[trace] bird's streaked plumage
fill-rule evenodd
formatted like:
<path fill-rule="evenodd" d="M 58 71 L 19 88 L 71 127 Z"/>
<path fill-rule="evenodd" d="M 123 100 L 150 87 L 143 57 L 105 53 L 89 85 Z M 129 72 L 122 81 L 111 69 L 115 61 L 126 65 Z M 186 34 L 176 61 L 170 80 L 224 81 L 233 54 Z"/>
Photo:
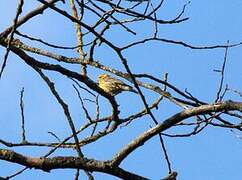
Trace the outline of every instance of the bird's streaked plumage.
<path fill-rule="evenodd" d="M 123 91 L 130 91 L 136 93 L 138 92 L 136 91 L 130 86 L 121 81 L 121 80 L 114 78 L 107 74 L 102 74 L 98 76 L 98 83 L 99 87 L 103 89 L 106 92 L 112 95 L 113 96 L 118 94 L 122 92 Z"/>

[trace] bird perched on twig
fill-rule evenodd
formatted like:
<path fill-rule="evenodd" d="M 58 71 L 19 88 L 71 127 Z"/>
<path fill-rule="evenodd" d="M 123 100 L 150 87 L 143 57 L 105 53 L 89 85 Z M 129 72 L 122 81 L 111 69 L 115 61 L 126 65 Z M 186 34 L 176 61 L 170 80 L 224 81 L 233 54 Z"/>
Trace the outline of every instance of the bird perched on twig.
<path fill-rule="evenodd" d="M 130 91 L 136 93 L 138 93 L 132 87 L 126 84 L 120 80 L 112 77 L 106 74 L 102 74 L 98 76 L 98 83 L 99 87 L 103 89 L 106 92 L 114 96 L 122 92 L 123 91 Z"/>

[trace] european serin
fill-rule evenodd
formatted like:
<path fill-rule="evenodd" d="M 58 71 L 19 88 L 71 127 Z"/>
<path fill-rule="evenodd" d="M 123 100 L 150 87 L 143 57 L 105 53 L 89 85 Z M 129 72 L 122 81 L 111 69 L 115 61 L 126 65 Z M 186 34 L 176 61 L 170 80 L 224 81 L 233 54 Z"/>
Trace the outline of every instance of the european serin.
<path fill-rule="evenodd" d="M 130 91 L 136 93 L 138 93 L 132 87 L 126 84 L 120 80 L 112 77 L 106 74 L 102 74 L 98 76 L 98 83 L 99 87 L 103 89 L 106 92 L 114 96 L 122 92 L 123 91 Z"/>

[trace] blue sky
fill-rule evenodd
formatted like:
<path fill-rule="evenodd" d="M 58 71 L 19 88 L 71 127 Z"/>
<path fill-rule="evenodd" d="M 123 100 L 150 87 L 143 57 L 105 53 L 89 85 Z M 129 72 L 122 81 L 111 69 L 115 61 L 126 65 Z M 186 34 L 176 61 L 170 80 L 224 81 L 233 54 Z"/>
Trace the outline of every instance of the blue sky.
<path fill-rule="evenodd" d="M 0 121 L 1 125 L 0 138 L 9 141 L 20 142 L 20 121 L 19 98 L 21 87 L 26 88 L 24 96 L 27 140 L 47 142 L 55 139 L 46 132 L 51 131 L 56 133 L 60 138 L 64 138 L 71 133 L 66 120 L 61 109 L 45 84 L 33 70 L 14 55 L 10 53 L 5 71 L 0 82 Z M 220 68 L 223 62 L 224 49 L 202 50 L 194 50 L 178 45 L 168 44 L 160 42 L 149 42 L 135 47 L 124 52 L 133 73 L 147 73 L 162 78 L 165 72 L 169 72 L 169 82 L 183 90 L 187 90 L 200 99 L 209 103 L 214 101 L 219 84 L 220 76 L 212 70 Z M 198 135 L 186 138 L 164 138 L 172 164 L 172 168 L 178 172 L 178 180 L 192 179 L 197 180 L 225 180 L 241 178 L 242 162 L 241 152 L 242 142 L 228 129 L 217 128 L 210 126 Z M 241 14 L 242 4 L 241 0 L 228 1 L 210 0 L 197 1 L 191 0 L 183 16 L 190 19 L 180 24 L 166 25 L 159 25 L 159 37 L 181 41 L 197 46 L 205 46 L 223 44 L 228 40 L 233 44 L 242 41 L 241 29 L 242 25 Z M 75 31 L 73 24 L 58 14 L 49 10 L 42 15 L 36 17 L 19 29 L 23 33 L 46 40 L 51 43 L 66 46 L 74 46 L 76 42 Z M 153 179 L 160 179 L 167 175 L 167 166 L 157 137 L 155 137 L 128 157 L 121 165 L 124 169 L 129 170 Z M 126 144 L 153 125 L 149 117 L 144 117 L 119 130 L 115 133 L 104 138 L 97 143 L 84 147 L 83 152 L 87 157 L 101 160 L 110 159 Z M 55 81 L 58 90 L 70 107 L 76 127 L 80 127 L 86 119 L 81 109 L 80 103 L 72 87 L 72 82 L 55 73 L 48 73 L 51 79 Z M 225 82 L 231 89 L 242 90 L 242 75 L 241 71 L 242 63 L 242 46 L 228 49 L 228 60 L 225 71 Z M 129 26 L 137 31 L 137 36 L 129 35 L 119 27 L 106 34 L 106 38 L 113 41 L 118 45 L 122 45 L 134 40 L 138 40 L 145 36 L 152 35 L 154 24 L 146 23 Z M 22 174 L 16 177 L 17 180 L 28 179 L 72 179 L 76 172 L 72 170 L 55 170 L 50 173 L 43 172 L 39 170 L 28 170 Z M 143 107 L 141 99 L 134 94 L 124 93 L 116 97 L 123 117 L 135 112 Z M 0 32 L 11 24 L 14 17 L 18 1 L 0 0 Z M 95 56 L 100 62 L 123 71 L 126 71 L 115 54 L 108 47 L 104 46 L 98 49 Z M 187 2 L 182 0 L 170 1 L 166 0 L 158 17 L 169 20 L 176 16 Z M 158 111 L 153 111 L 157 119 L 161 122 L 175 113 L 182 110 L 168 102 L 164 102 Z M 13 173 L 22 167 L 13 164 L 0 161 L 0 176 L 4 177 Z M 40 156 L 48 152 L 48 148 L 13 148 L 18 152 L 33 156 Z M 57 50 L 35 43 L 30 44 L 70 57 L 79 57 L 74 50 L 65 51 Z M 23 14 L 33 9 L 39 3 L 32 1 L 25 1 Z M 97 180 L 109 180 L 118 179 L 111 176 L 99 173 L 93 173 Z M 149 103 L 153 102 L 157 96 L 149 91 L 142 89 L 146 96 Z M 93 80 L 103 71 L 89 68 L 88 73 Z M 77 155 L 73 150 L 58 150 L 55 155 Z M 100 102 L 103 115 L 108 114 L 107 103 L 102 97 Z M 225 98 L 240 101 L 239 97 L 230 92 Z M 39 56 L 32 55 L 40 60 L 58 64 L 55 61 Z M 62 65 L 78 72 L 80 67 L 76 65 Z M 94 106 L 86 102 L 90 112 L 95 112 Z M 3 59 L 5 49 L 0 47 L 0 55 Z M 70 12 L 69 6 L 64 7 L 60 2 L 58 7 L 64 8 Z M 83 132 L 80 137 L 85 137 L 91 131 Z M 82 171 L 81 179 L 87 178 Z M 1 144 L 0 148 L 6 148 Z M 29 43 L 26 39 L 22 41 Z M 82 92 L 84 97 L 86 92 Z"/>

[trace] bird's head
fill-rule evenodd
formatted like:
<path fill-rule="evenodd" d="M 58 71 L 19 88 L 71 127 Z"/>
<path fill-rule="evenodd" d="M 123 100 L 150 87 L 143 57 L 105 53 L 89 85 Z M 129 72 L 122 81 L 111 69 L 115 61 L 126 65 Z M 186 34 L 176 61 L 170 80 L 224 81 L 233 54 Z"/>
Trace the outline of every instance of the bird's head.
<path fill-rule="evenodd" d="M 100 74 L 98 77 L 98 81 L 103 80 L 101 79 L 105 79 L 111 76 L 108 75 L 106 74 Z"/>

